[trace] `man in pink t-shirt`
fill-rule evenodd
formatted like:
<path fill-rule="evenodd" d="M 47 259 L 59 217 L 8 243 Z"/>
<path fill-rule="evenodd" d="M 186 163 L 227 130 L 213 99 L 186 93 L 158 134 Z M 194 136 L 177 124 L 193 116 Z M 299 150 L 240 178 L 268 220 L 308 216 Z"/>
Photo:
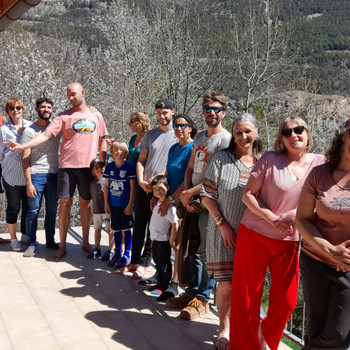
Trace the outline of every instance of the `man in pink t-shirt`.
<path fill-rule="evenodd" d="M 60 199 L 59 224 L 60 238 L 60 247 L 57 252 L 53 257 L 56 261 L 62 258 L 66 252 L 66 238 L 70 220 L 70 212 L 73 200 L 73 195 L 77 186 L 79 193 L 79 203 L 81 211 L 81 223 L 83 234 L 83 239 L 82 250 L 89 252 L 92 250 L 88 240 L 89 236 L 90 216 L 90 194 L 89 189 L 91 177 L 90 165 L 90 161 L 95 158 L 99 148 L 99 157 L 105 161 L 106 156 L 107 146 L 104 137 L 108 134 L 106 128 L 102 115 L 98 112 L 91 112 L 88 108 L 85 101 L 85 93 L 81 84 L 74 82 L 67 87 L 67 95 L 72 107 L 56 116 L 47 129 L 42 133 L 28 142 L 21 145 L 10 141 L 10 149 L 14 151 L 21 151 L 27 148 L 33 148 L 45 142 L 52 137 L 62 133 L 62 140 L 60 152 L 60 159 L 58 175 L 58 188 L 57 192 Z"/>

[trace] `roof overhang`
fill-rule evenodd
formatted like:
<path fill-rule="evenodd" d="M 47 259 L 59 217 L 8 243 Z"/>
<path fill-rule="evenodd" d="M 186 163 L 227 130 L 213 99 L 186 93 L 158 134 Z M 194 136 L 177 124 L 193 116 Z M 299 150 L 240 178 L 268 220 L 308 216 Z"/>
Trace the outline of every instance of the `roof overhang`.
<path fill-rule="evenodd" d="M 23 13 L 24 13 L 32 7 L 37 5 L 41 0 L 0 0 L 0 31 L 3 31 L 9 25 L 14 21 L 21 17 Z"/>

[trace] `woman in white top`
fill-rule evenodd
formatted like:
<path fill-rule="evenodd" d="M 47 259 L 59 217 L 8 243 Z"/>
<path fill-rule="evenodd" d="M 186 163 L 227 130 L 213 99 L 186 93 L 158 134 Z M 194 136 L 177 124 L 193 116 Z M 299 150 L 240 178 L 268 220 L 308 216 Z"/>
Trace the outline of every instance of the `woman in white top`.
<path fill-rule="evenodd" d="M 28 201 L 26 191 L 26 184 L 22 167 L 22 156 L 20 152 L 12 152 L 4 142 L 11 140 L 18 143 L 19 142 L 24 129 L 32 123 L 22 118 L 24 107 L 21 101 L 17 98 L 10 98 L 6 104 L 5 111 L 10 117 L 6 123 L 0 129 L 0 160 L 2 167 L 2 173 L 3 183 L 7 199 L 6 220 L 8 229 L 11 239 L 11 249 L 15 251 L 21 251 L 22 248 L 16 236 L 16 230 L 17 216 L 22 206 L 21 221 L 21 243 L 27 244 L 27 239 L 25 222 L 28 205 Z"/>

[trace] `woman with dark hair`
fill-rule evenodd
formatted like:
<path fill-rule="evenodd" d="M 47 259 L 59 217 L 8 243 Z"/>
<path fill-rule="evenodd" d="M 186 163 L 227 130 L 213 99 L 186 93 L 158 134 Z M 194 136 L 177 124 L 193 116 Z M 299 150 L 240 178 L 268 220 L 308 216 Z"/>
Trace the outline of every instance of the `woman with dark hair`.
<path fill-rule="evenodd" d="M 275 145 L 275 151 L 266 152 L 254 166 L 243 194 L 242 199 L 247 207 L 242 219 L 237 236 L 233 274 L 230 327 L 230 349 L 244 350 L 268 349 L 277 350 L 285 325 L 296 306 L 298 282 L 298 258 L 299 234 L 295 227 L 295 215 L 300 193 L 305 180 L 311 169 L 320 164 L 324 163 L 324 156 L 309 153 L 312 146 L 312 139 L 308 126 L 300 117 L 289 117 L 280 124 Z M 269 293 L 269 305 L 266 317 L 260 322 L 260 306 L 267 267 L 270 271 L 271 281 Z"/>
<path fill-rule="evenodd" d="M 173 118 L 173 127 L 175 135 L 178 138 L 179 142 L 175 144 L 169 149 L 165 175 L 167 176 L 169 186 L 168 197 L 160 206 L 160 212 L 165 216 L 172 203 L 173 204 L 180 205 L 180 201 L 179 197 L 184 188 L 184 177 L 187 166 L 192 154 L 193 139 L 197 132 L 197 128 L 193 120 L 186 114 L 176 114 Z M 162 295 L 157 298 L 158 301 L 164 301 L 177 295 L 178 293 L 178 251 L 176 246 L 175 248 L 175 256 L 173 276 L 168 288 Z M 140 283 L 147 283 L 148 279 L 140 281 Z M 148 282 L 155 282 L 151 280 Z"/>
<path fill-rule="evenodd" d="M 180 193 L 184 190 L 183 184 L 185 173 L 192 151 L 193 139 L 197 132 L 196 126 L 192 119 L 187 114 L 178 114 L 173 117 L 173 127 L 175 135 L 178 138 L 179 142 L 175 144 L 169 149 L 168 158 L 166 169 L 166 173 L 170 187 L 168 193 L 171 197 L 173 201 L 178 200 Z"/>
<path fill-rule="evenodd" d="M 17 98 L 10 98 L 6 104 L 5 111 L 10 117 L 6 123 L 0 129 L 0 161 L 2 168 L 2 175 L 3 183 L 7 199 L 6 221 L 11 240 L 11 249 L 14 251 L 21 251 L 22 248 L 16 236 L 16 230 L 17 216 L 22 206 L 21 221 L 21 243 L 27 244 L 26 225 L 26 217 L 28 206 L 28 198 L 26 192 L 26 182 L 23 174 L 22 163 L 22 156 L 20 152 L 12 152 L 8 146 L 3 143 L 9 140 L 19 143 L 24 129 L 32 123 L 22 118 L 22 115 L 25 109 L 21 101 Z"/>
<path fill-rule="evenodd" d="M 259 157 L 262 147 L 262 143 L 259 137 L 257 120 L 249 112 L 236 117 L 232 125 L 232 138 L 228 148 L 216 154 L 210 163 L 205 175 L 201 192 L 202 200 L 210 214 L 208 224 L 206 250 L 207 258 L 207 268 L 209 277 L 219 282 L 216 293 L 218 311 L 220 323 L 216 345 L 217 350 L 229 349 L 229 321 L 231 305 L 231 290 L 233 265 L 236 234 L 246 206 L 241 201 L 243 192 L 253 166 Z"/>
<path fill-rule="evenodd" d="M 306 310 L 307 325 L 304 349 L 350 349 L 350 343 L 350 120 L 349 118 L 344 127 L 336 133 L 326 154 L 327 162 L 313 169 L 306 180 L 301 193 L 296 218 L 296 225 L 303 238 L 300 260 L 300 266 Z"/>

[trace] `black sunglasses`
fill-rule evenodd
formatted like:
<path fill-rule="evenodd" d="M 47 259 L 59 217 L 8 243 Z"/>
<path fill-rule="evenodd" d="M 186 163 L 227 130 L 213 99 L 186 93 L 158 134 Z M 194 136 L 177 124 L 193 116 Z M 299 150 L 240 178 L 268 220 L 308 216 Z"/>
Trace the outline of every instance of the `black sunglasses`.
<path fill-rule="evenodd" d="M 173 129 L 176 130 L 179 128 L 181 128 L 183 130 L 190 126 L 189 124 L 173 124 Z"/>
<path fill-rule="evenodd" d="M 16 109 L 18 111 L 19 111 L 23 108 L 20 106 L 18 106 L 14 107 L 13 106 L 9 107 L 10 112 L 11 111 L 14 111 Z"/>
<path fill-rule="evenodd" d="M 209 113 L 212 111 L 214 111 L 214 113 L 218 113 L 224 110 L 223 109 L 222 107 L 218 107 L 204 106 L 203 108 L 204 112 Z"/>
<path fill-rule="evenodd" d="M 281 134 L 285 137 L 290 137 L 292 133 L 293 132 L 298 135 L 301 135 L 305 129 L 304 126 L 298 126 L 294 128 L 290 128 L 282 129 Z"/>

